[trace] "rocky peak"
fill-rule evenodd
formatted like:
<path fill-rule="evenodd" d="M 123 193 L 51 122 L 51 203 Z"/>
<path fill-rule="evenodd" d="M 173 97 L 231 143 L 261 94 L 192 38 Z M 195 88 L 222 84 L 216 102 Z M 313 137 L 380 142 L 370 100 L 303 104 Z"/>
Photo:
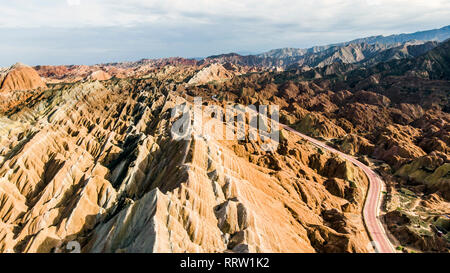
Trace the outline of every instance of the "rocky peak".
<path fill-rule="evenodd" d="M 24 64 L 20 63 L 16 63 L 7 70 L 2 73 L 3 75 L 0 76 L 0 92 L 21 91 L 47 87 L 45 83 L 34 69 Z"/>

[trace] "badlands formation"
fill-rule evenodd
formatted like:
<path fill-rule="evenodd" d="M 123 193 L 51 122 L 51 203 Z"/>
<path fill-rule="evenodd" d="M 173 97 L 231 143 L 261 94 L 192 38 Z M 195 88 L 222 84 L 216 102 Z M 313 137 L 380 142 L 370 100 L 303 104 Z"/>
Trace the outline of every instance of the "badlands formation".
<path fill-rule="evenodd" d="M 17 63 L 8 69 L 0 70 L 0 92 L 4 93 L 5 92 L 18 91 L 31 90 L 39 88 L 43 88 L 46 86 L 44 81 L 43 81 L 38 73 L 32 68 L 21 63 Z"/>
<path fill-rule="evenodd" d="M 33 90 L 46 88 L 46 84 L 39 74 L 32 68 L 21 63 L 17 63 L 9 68 L 3 69 L 0 68 L 0 100 L 2 101 L 0 105 L 0 113 L 1 113 L 29 98 L 31 95 Z"/>
<path fill-rule="evenodd" d="M 0 252 L 68 252 L 75 245 L 85 252 L 371 252 L 370 239 L 364 226 L 362 212 L 369 183 L 362 170 L 336 155 L 315 146 L 289 131 L 281 130 L 279 147 L 271 152 L 264 151 L 262 139 L 226 140 L 218 133 L 196 133 L 188 140 L 175 140 L 170 132 L 179 117 L 172 115 L 172 110 L 180 104 L 192 109 L 194 97 L 203 97 L 203 108 L 214 104 L 223 107 L 230 103 L 280 106 L 280 122 L 351 155 L 378 172 L 387 185 L 381 219 L 398 251 L 449 252 L 450 138 L 448 42 L 432 44 L 427 53 L 365 66 L 339 62 L 278 72 L 267 59 L 254 66 L 255 56 L 242 63 L 239 56 L 232 54 L 212 57 L 199 61 L 176 58 L 91 66 L 39 66 L 34 68 L 18 65 L 2 71 L 0 113 Z M 205 115 L 202 120 L 218 127 L 225 125 L 222 120 Z"/>
<path fill-rule="evenodd" d="M 315 147 L 296 136 L 284 131 L 279 150 L 272 152 L 264 152 L 257 141 L 222 141 L 220 136 L 198 135 L 190 141 L 175 141 L 169 132 L 175 119 L 171 117 L 171 109 L 186 99 L 172 91 L 174 74 L 162 81 L 155 79 L 114 79 L 107 81 L 92 81 L 57 85 L 34 95 L 20 106 L 9 109 L 9 115 L 2 117 L 0 185 L 0 251 L 5 252 L 41 252 L 64 251 L 68 242 L 80 242 L 82 252 L 366 252 L 369 239 L 362 223 L 361 210 L 368 184 L 365 175 L 352 164 Z"/>

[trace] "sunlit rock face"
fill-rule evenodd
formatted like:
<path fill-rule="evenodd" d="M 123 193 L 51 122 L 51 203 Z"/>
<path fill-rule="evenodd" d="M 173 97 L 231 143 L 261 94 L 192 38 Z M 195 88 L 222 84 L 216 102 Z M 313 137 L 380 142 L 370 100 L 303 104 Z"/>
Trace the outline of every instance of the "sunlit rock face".
<path fill-rule="evenodd" d="M 65 252 L 75 241 L 83 252 L 366 252 L 369 240 L 362 223 L 361 212 L 368 181 L 361 171 L 347 162 L 309 144 L 296 136 L 284 131 L 278 149 L 272 152 L 263 151 L 260 140 L 226 140 L 215 134 L 195 134 L 188 140 L 176 141 L 170 133 L 176 118 L 171 116 L 173 107 L 182 103 L 192 106 L 190 101 L 172 92 L 173 84 L 166 79 L 116 79 L 55 85 L 34 95 L 25 103 L 27 107 L 11 107 L 0 120 L 0 252 Z M 218 126 L 223 124 L 223 120 L 211 119 Z M 172 79 L 179 76 L 168 73 L 166 77 Z"/>
<path fill-rule="evenodd" d="M 31 90 L 46 87 L 45 83 L 34 69 L 26 65 L 18 63 L 8 69 L 0 70 L 0 92 L 22 91 L 27 90 Z"/>
<path fill-rule="evenodd" d="M 449 40 L 416 57 L 393 59 L 404 47 L 385 55 L 374 54 L 373 65 L 387 58 L 391 61 L 375 66 L 364 67 L 336 61 L 345 57 L 350 63 L 361 62 L 363 56 L 344 49 L 320 65 L 305 66 L 300 63 L 284 71 L 266 55 L 258 66 L 256 56 L 222 55 L 200 61 L 174 58 L 102 65 L 42 66 L 31 68 L 21 64 L 0 71 L 0 252 L 61 252 L 72 251 L 93 252 L 368 252 L 369 239 L 363 225 L 361 212 L 368 185 L 365 175 L 355 166 L 323 149 L 319 149 L 290 132 L 281 129 L 279 146 L 273 151 L 265 151 L 262 139 L 225 140 L 219 133 L 194 132 L 187 140 L 176 140 L 172 135 L 172 129 L 179 119 L 171 114 L 176 106 L 183 105 L 193 108 L 193 97 L 203 97 L 202 109 L 212 105 L 223 107 L 229 104 L 278 105 L 282 123 L 355 157 L 377 171 L 386 184 L 385 220 L 388 230 L 401 242 L 422 251 L 448 251 L 448 240 L 432 227 L 448 230 L 449 194 L 450 135 L 448 50 L 450 45 Z M 222 127 L 225 121 L 205 115 L 201 120 Z"/>
<path fill-rule="evenodd" d="M 0 116 L 6 111 L 11 108 L 19 105 L 38 92 L 38 91 L 47 87 L 44 81 L 34 69 L 26 65 L 17 62 L 16 64 L 8 68 L 0 68 Z"/>

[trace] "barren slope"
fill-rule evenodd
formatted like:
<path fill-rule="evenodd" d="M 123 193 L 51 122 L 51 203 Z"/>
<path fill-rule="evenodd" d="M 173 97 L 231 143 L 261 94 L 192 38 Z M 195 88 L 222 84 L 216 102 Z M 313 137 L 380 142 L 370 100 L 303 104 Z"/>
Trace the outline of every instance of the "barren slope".
<path fill-rule="evenodd" d="M 0 193 L 0 251 L 39 252 L 65 251 L 67 242 L 76 240 L 85 252 L 293 252 L 365 252 L 369 242 L 362 223 L 361 210 L 367 184 L 365 176 L 353 165 L 316 148 L 287 132 L 283 132 L 283 140 L 277 153 L 267 153 L 261 150 L 258 142 L 219 141 L 219 136 L 198 135 L 191 141 L 174 141 L 169 132 L 174 119 L 170 118 L 171 108 L 182 99 L 175 94 L 170 95 L 164 85 L 158 87 L 153 79 L 143 80 L 116 80 L 68 85 L 41 93 L 32 98 L 26 107 L 11 109 L 12 114 L 1 119 L 3 133 L 1 138 Z"/>

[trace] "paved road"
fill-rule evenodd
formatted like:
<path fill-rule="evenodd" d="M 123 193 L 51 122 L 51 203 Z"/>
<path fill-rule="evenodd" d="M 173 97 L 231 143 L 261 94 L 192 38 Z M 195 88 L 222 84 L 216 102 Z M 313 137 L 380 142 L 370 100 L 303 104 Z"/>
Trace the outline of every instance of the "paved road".
<path fill-rule="evenodd" d="M 282 128 L 291 132 L 309 141 L 317 146 L 337 154 L 361 168 L 369 179 L 369 189 L 363 211 L 363 216 L 366 228 L 373 242 L 375 242 L 375 251 L 381 253 L 395 253 L 395 251 L 387 236 L 383 226 L 379 219 L 379 215 L 382 197 L 382 191 L 384 187 L 384 183 L 376 173 L 367 166 L 353 157 L 328 146 L 324 143 L 301 133 L 285 125 L 279 124 Z"/>

